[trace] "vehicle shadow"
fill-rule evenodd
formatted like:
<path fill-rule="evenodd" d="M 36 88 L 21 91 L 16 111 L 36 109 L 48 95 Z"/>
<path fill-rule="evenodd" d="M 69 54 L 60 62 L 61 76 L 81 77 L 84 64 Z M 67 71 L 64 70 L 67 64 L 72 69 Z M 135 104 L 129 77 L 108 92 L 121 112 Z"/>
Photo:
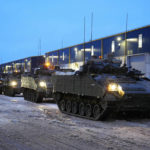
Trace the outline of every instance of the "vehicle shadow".
<path fill-rule="evenodd" d="M 108 116 L 107 117 L 105 120 L 105 121 L 112 120 L 117 120 L 115 119 L 120 120 L 125 120 L 129 121 L 133 120 L 146 119 L 150 119 L 150 114 L 147 112 L 119 112 L 117 113 L 111 114 Z"/>
<path fill-rule="evenodd" d="M 57 102 L 52 98 L 44 98 L 42 103 L 51 103 L 55 104 Z"/>

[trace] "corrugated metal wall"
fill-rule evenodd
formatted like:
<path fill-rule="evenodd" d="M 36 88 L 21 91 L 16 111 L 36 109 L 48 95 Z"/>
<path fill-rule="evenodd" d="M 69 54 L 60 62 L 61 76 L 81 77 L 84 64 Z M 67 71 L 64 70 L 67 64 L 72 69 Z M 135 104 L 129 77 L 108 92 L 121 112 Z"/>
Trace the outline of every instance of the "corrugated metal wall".
<path fill-rule="evenodd" d="M 124 57 L 125 51 L 125 41 L 127 41 L 127 55 L 131 55 L 140 53 L 144 53 L 149 52 L 150 54 L 150 26 L 148 26 L 141 28 L 137 29 L 127 32 L 127 38 L 125 38 L 125 33 L 123 33 L 111 36 L 93 41 L 85 43 L 85 60 L 86 60 L 90 59 L 92 55 L 101 56 L 105 58 L 106 56 L 107 58 L 108 53 L 114 52 L 114 55 L 119 58 L 120 57 Z M 84 58 L 84 43 L 77 45 L 62 49 L 63 50 L 59 50 L 46 53 L 46 56 L 50 58 L 49 60 L 55 65 L 58 64 L 63 66 L 66 64 L 80 63 L 83 62 Z"/>

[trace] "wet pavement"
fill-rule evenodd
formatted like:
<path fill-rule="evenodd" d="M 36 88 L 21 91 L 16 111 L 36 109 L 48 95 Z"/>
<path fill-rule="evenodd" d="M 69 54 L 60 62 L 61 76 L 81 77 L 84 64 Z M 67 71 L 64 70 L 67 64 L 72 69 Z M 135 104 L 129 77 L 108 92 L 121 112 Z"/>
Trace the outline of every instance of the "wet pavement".
<path fill-rule="evenodd" d="M 112 119 L 104 121 L 93 121 L 85 119 L 75 117 L 63 114 L 59 112 L 57 105 L 48 100 L 44 103 L 40 104 L 36 104 L 31 102 L 26 101 L 21 97 L 9 97 L 0 95 L 0 150 L 64 150 L 99 150 L 97 149 L 104 150 L 112 149 L 117 150 L 150 150 L 150 119 L 136 119 L 128 121 L 126 120 L 122 120 Z"/>

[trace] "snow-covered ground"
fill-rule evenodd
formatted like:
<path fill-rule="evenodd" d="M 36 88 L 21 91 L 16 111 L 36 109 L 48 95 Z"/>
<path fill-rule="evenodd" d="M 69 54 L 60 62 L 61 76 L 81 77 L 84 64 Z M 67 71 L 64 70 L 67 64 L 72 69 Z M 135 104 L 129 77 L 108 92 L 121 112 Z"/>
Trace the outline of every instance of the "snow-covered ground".
<path fill-rule="evenodd" d="M 63 114 L 59 112 L 57 105 L 53 103 L 47 102 L 41 104 L 37 104 L 26 101 L 21 97 L 9 97 L 0 95 L 0 150 L 75 150 L 73 149 L 80 150 L 106 150 L 110 149 L 123 150 L 150 150 L 150 119 L 139 119 L 127 121 L 123 120 L 110 119 L 104 122 L 98 121 L 93 121 L 75 117 Z"/>

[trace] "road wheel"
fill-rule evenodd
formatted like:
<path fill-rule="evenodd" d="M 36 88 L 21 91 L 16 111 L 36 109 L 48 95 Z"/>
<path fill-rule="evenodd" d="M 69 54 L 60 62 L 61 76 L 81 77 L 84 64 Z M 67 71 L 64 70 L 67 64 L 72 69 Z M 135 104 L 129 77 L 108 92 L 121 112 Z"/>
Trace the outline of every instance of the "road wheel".
<path fill-rule="evenodd" d="M 93 113 L 94 120 L 99 120 L 101 116 L 102 109 L 97 103 L 95 106 L 94 104 Z"/>
<path fill-rule="evenodd" d="M 33 91 L 33 102 L 36 102 L 36 91 Z"/>
<path fill-rule="evenodd" d="M 77 114 L 78 110 L 78 103 L 76 102 L 72 102 L 72 112 L 73 114 Z"/>
<path fill-rule="evenodd" d="M 59 103 L 60 109 L 61 111 L 65 111 L 65 101 L 63 100 L 62 99 Z"/>
<path fill-rule="evenodd" d="M 7 90 L 7 95 L 10 96 L 14 97 L 15 95 L 14 89 L 10 87 L 8 87 Z"/>
<path fill-rule="evenodd" d="M 3 87 L 3 94 L 6 95 L 7 95 L 6 91 L 6 87 Z"/>
<path fill-rule="evenodd" d="M 23 93 L 24 100 L 27 100 L 27 89 L 25 89 L 24 88 Z"/>
<path fill-rule="evenodd" d="M 35 98 L 34 91 L 31 91 L 31 101 L 34 102 L 35 100 Z"/>
<path fill-rule="evenodd" d="M 2 89 L 0 89 L 0 94 L 2 94 Z"/>
<path fill-rule="evenodd" d="M 8 89 L 9 91 L 8 87 L 4 87 L 4 91 L 3 89 L 4 93 L 4 95 L 8 96 Z"/>
<path fill-rule="evenodd" d="M 24 100 L 26 100 L 26 92 L 24 88 L 23 93 Z"/>
<path fill-rule="evenodd" d="M 69 114 L 71 111 L 71 101 L 68 100 L 66 103 L 66 110 Z"/>
<path fill-rule="evenodd" d="M 31 90 L 29 89 L 28 91 L 29 101 L 32 101 L 31 96 Z"/>
<path fill-rule="evenodd" d="M 55 93 L 53 96 L 55 101 L 58 102 L 60 101 L 62 97 L 61 93 Z"/>
<path fill-rule="evenodd" d="M 26 89 L 26 100 L 30 101 L 28 100 L 30 100 L 30 96 L 29 89 Z"/>
<path fill-rule="evenodd" d="M 37 92 L 36 91 L 35 97 L 35 101 L 36 103 L 40 103 L 43 102 L 43 95 L 41 93 Z"/>
<path fill-rule="evenodd" d="M 84 103 L 80 103 L 79 106 L 79 114 L 82 116 L 84 116 L 85 112 L 85 107 Z"/>
<path fill-rule="evenodd" d="M 85 110 L 85 114 L 87 117 L 91 117 L 92 115 L 92 108 L 91 104 L 87 104 Z"/>

